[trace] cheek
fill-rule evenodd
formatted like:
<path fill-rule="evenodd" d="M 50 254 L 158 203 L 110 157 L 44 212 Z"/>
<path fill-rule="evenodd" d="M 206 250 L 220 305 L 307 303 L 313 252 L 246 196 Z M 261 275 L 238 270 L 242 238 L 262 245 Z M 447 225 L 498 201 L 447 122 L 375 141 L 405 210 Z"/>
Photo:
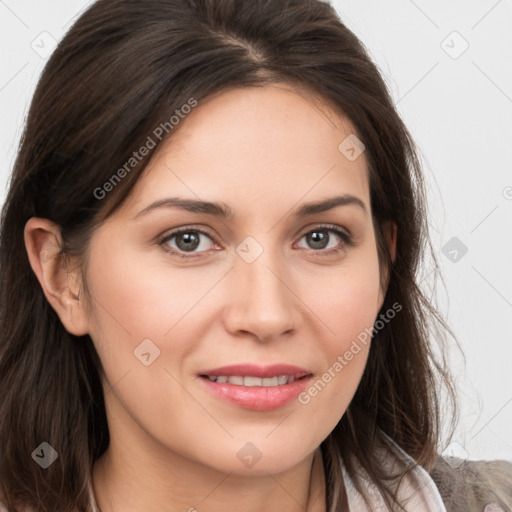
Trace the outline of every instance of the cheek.
<path fill-rule="evenodd" d="M 208 271 L 206 266 L 193 271 L 189 269 L 180 270 L 175 268 L 171 269 L 156 258 L 149 258 L 142 253 L 120 254 L 113 251 L 110 255 L 106 254 L 91 260 L 89 268 L 90 284 L 96 328 L 100 337 L 109 337 L 113 342 L 117 339 L 129 340 L 133 348 L 146 337 L 162 343 L 172 337 L 172 331 L 203 298 L 223 273 Z"/>
<path fill-rule="evenodd" d="M 112 250 L 109 254 L 95 254 L 89 263 L 89 287 L 92 295 L 94 318 L 91 335 L 104 369 L 107 390 L 115 386 L 117 399 L 123 403 L 123 408 L 138 416 L 142 425 L 149 418 L 161 425 L 179 422 L 178 411 L 187 410 L 189 415 L 203 417 L 204 413 L 181 389 L 179 383 L 184 382 L 190 356 L 197 352 L 204 336 L 204 318 L 214 310 L 209 293 L 225 273 L 225 269 L 206 266 L 181 271 L 166 264 L 163 258 L 149 258 L 142 253 Z"/>
<path fill-rule="evenodd" d="M 179 430 L 180 418 L 185 410 L 189 416 L 204 417 L 204 412 L 182 389 L 179 383 L 184 381 L 182 374 L 188 354 L 195 351 L 202 338 L 194 335 L 192 322 L 188 318 L 194 318 L 194 308 L 219 278 L 213 271 L 183 272 L 168 269 L 161 261 L 154 263 L 146 255 L 112 250 L 109 254 L 98 251 L 89 260 L 88 281 L 94 314 L 91 335 L 105 371 L 107 398 L 113 414 L 121 416 L 127 411 L 145 429 L 161 429 L 157 433 L 162 440 L 166 439 L 168 426 L 172 424 Z M 114 388 L 113 394 L 107 391 Z"/>
<path fill-rule="evenodd" d="M 354 253 L 338 271 L 332 272 L 325 278 L 321 280 L 322 286 L 310 287 L 307 293 L 308 303 L 313 311 L 321 318 L 328 327 L 327 332 L 332 335 L 322 337 L 327 345 L 323 348 L 330 354 L 339 353 L 348 349 L 352 340 L 360 333 L 372 327 L 380 307 L 380 292 L 378 259 L 376 253 L 370 245 L 368 251 L 361 251 Z M 317 294 L 313 292 L 316 288 Z"/>
<path fill-rule="evenodd" d="M 343 415 L 357 389 L 366 365 L 371 341 L 371 331 L 380 307 L 379 298 L 379 272 L 377 256 L 370 250 L 366 257 L 362 252 L 349 264 L 329 280 L 329 284 L 318 288 L 318 294 L 309 293 L 310 307 L 326 326 L 325 334 L 317 338 L 318 349 L 323 355 L 324 365 L 314 381 L 299 398 L 299 402 L 308 410 L 313 429 L 322 432 L 326 436 Z"/>

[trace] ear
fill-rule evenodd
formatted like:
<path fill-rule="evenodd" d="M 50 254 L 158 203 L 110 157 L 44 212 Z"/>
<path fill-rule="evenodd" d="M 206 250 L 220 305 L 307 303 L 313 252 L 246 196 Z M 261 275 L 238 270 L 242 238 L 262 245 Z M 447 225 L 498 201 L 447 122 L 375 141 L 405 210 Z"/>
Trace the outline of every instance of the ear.
<path fill-rule="evenodd" d="M 391 256 L 392 262 L 394 262 L 396 258 L 396 253 L 397 231 L 397 227 L 395 222 L 389 221 L 384 222 L 384 231 L 389 249 L 389 252 Z"/>
<path fill-rule="evenodd" d="M 393 263 L 396 258 L 397 230 L 396 222 L 389 221 L 383 222 L 383 230 L 391 260 Z M 387 291 L 389 280 L 390 268 L 384 269 L 385 273 L 385 278 L 382 282 L 386 283 L 385 289 L 380 288 L 378 303 L 378 309 L 381 309 Z"/>
<path fill-rule="evenodd" d="M 84 301 L 79 299 L 82 286 L 81 274 L 78 265 L 73 269 L 69 268 L 69 258 L 61 253 L 62 240 L 59 226 L 47 219 L 33 217 L 25 224 L 24 239 L 30 264 L 37 278 L 48 301 L 56 312 L 67 331 L 73 335 L 80 336 L 88 333 L 88 326 L 86 310 Z"/>

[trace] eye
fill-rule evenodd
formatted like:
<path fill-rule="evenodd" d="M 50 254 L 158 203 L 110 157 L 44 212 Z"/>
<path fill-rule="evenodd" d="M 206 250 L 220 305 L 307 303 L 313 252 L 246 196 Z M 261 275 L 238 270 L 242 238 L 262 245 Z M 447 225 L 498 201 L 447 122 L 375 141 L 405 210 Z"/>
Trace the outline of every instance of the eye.
<path fill-rule="evenodd" d="M 190 258 L 201 257 L 201 253 L 207 252 L 212 245 L 217 247 L 209 233 L 202 229 L 194 227 L 184 227 L 175 230 L 163 236 L 158 242 L 168 252 L 181 258 Z M 339 227 L 328 225 L 326 226 L 319 226 L 302 235 L 300 242 L 304 239 L 311 249 L 315 252 L 323 254 L 336 254 L 347 248 L 345 247 L 354 245 L 352 236 L 348 232 L 342 231 Z"/>
<path fill-rule="evenodd" d="M 187 227 L 178 229 L 164 236 L 159 242 L 160 245 L 164 246 L 164 249 L 182 258 L 195 257 L 195 253 L 208 251 L 208 245 L 211 245 L 204 239 L 209 239 L 211 243 L 213 240 L 206 231 L 196 228 Z"/>
<path fill-rule="evenodd" d="M 339 252 L 343 250 L 348 246 L 353 245 L 353 240 L 351 235 L 334 226 L 319 226 L 314 229 L 304 234 L 301 238 L 301 240 L 305 239 L 310 248 L 317 252 L 323 251 L 329 254 Z M 343 241 L 340 243 L 340 239 Z"/>

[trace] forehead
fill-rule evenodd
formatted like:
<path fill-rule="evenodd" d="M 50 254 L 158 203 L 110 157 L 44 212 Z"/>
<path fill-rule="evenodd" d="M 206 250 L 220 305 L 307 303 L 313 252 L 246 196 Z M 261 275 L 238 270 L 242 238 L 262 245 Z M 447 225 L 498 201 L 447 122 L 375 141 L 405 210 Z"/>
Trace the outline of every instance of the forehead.
<path fill-rule="evenodd" d="M 262 87 L 233 88 L 222 91 L 201 101 L 180 123 L 179 129 L 169 137 L 149 164 L 126 205 L 130 210 L 143 207 L 148 202 L 172 195 L 228 203 L 235 211 L 256 210 L 274 211 L 275 207 L 298 202 L 302 196 L 305 201 L 340 194 L 358 195 L 369 207 L 369 190 L 365 153 L 350 161 L 338 146 L 355 131 L 349 120 L 316 97 L 287 84 L 275 84 Z"/>

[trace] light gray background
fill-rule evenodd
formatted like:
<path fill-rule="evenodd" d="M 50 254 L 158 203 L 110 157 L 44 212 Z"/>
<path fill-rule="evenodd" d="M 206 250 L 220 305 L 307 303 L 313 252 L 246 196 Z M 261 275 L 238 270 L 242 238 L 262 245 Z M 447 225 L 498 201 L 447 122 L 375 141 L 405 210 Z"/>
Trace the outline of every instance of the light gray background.
<path fill-rule="evenodd" d="M 420 149 L 428 182 L 433 241 L 447 287 L 439 287 L 439 302 L 442 312 L 460 341 L 466 356 L 466 366 L 456 350 L 451 350 L 451 364 L 460 388 L 461 420 L 453 442 L 444 452 L 476 459 L 512 458 L 512 209 L 512 0 L 451 1 L 401 0 L 333 1 L 342 19 L 364 43 L 383 74 L 399 110 Z M 0 186 L 3 204 L 6 185 L 29 102 L 54 40 L 59 41 L 72 21 L 89 2 L 76 0 L 30 1 L 0 0 L 0 114 Z M 423 286 L 430 284 L 429 268 L 425 268 Z"/>

